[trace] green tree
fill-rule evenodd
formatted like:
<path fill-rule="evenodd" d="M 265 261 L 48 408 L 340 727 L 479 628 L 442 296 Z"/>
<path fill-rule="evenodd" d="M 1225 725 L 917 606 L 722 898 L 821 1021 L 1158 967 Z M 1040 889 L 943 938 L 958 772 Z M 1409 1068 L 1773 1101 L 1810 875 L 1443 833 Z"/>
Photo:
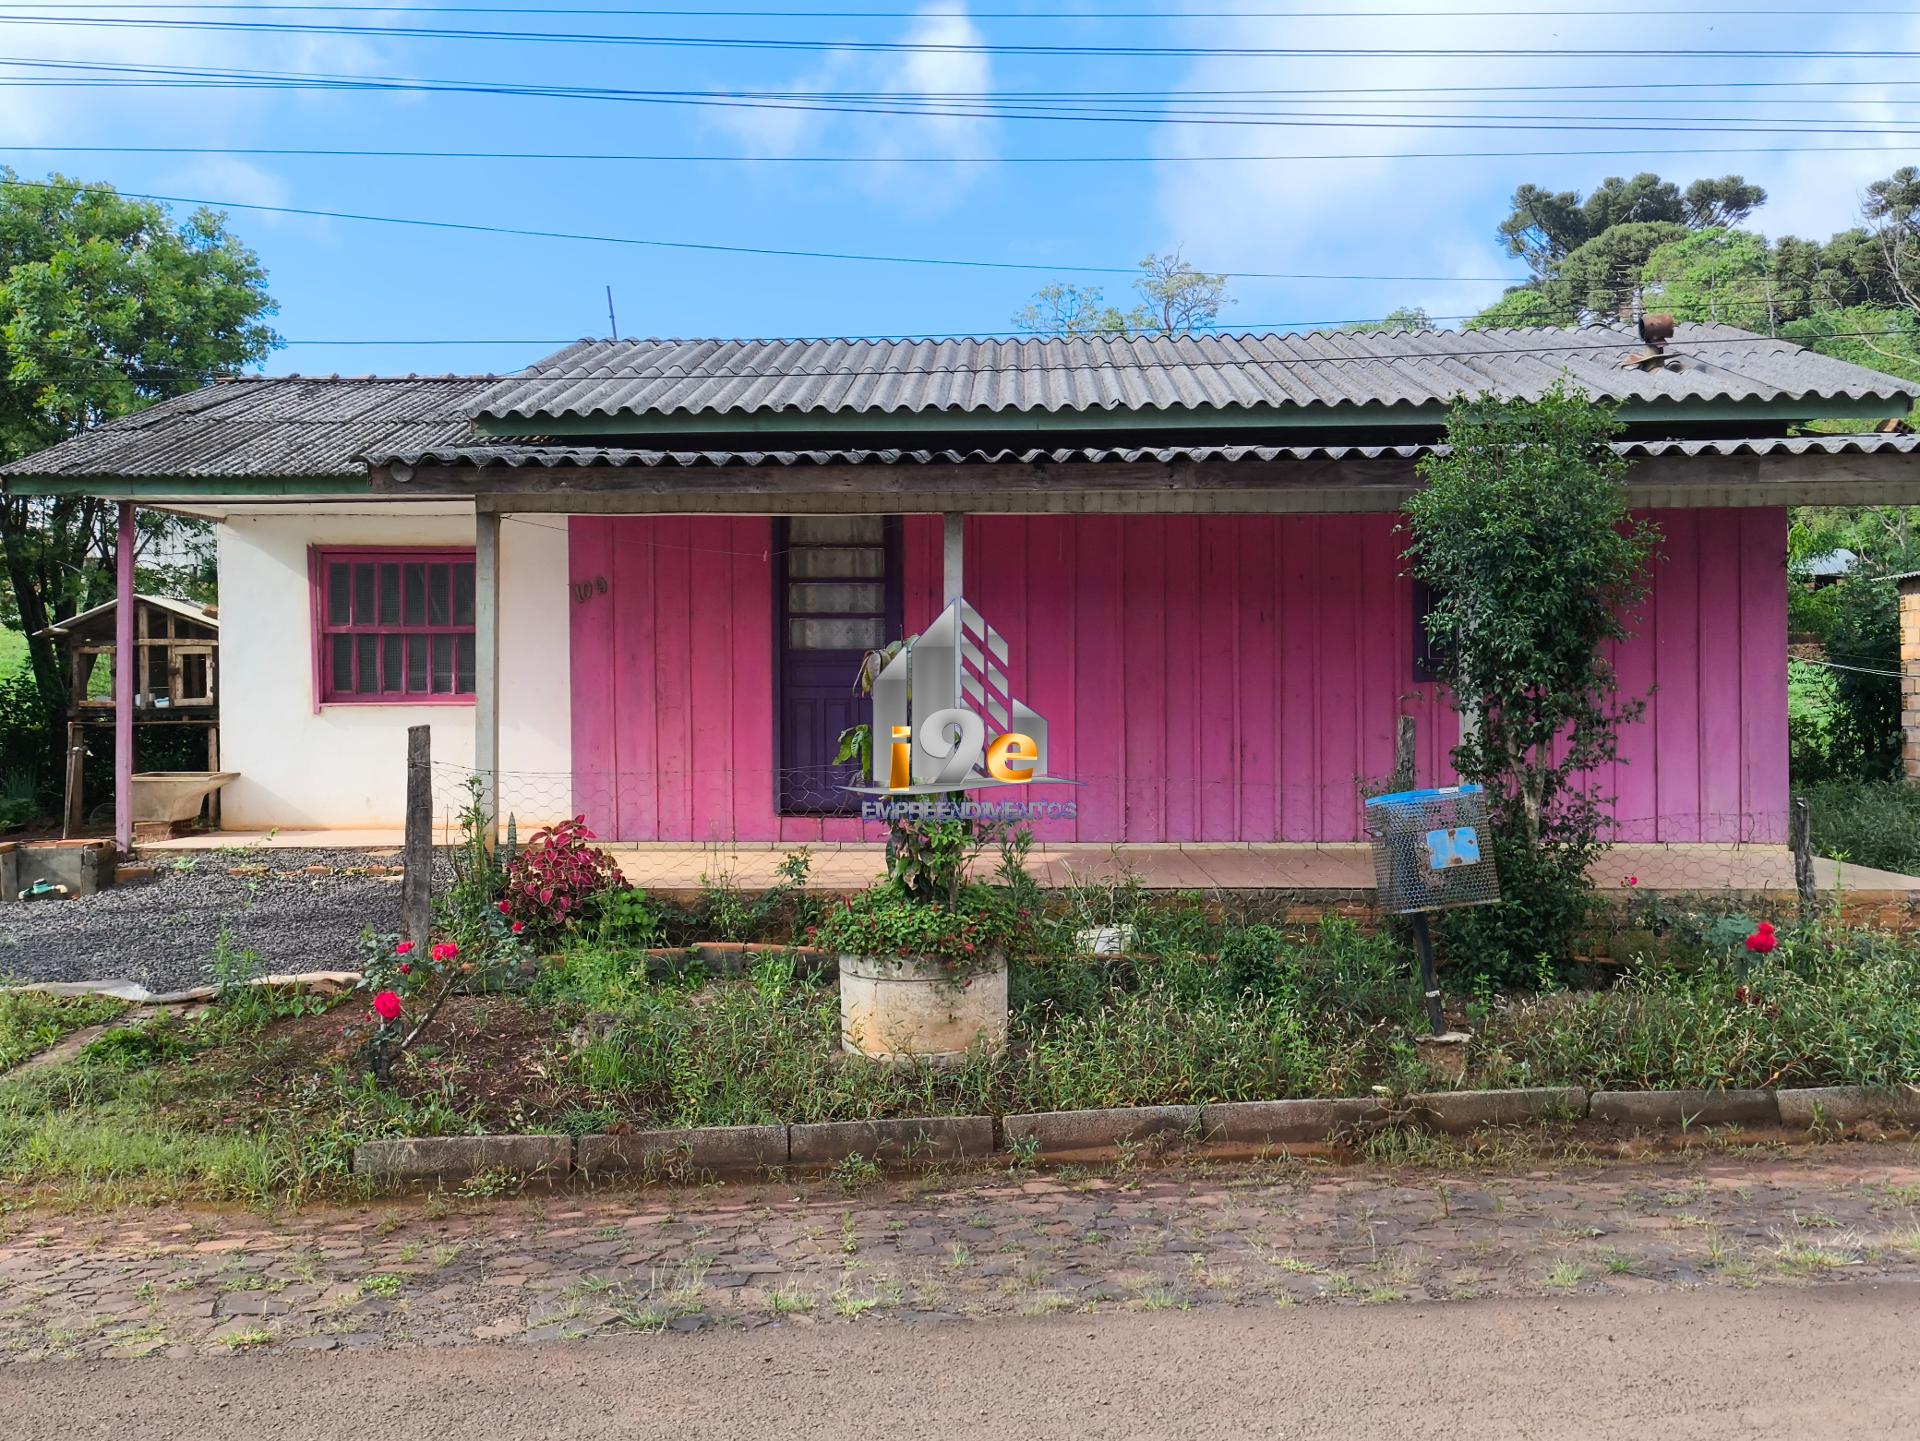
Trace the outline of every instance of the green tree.
<path fill-rule="evenodd" d="M 1782 335 L 1821 353 L 1860 366 L 1920 383 L 1920 315 L 1911 310 L 1862 305 L 1839 309 L 1825 309 L 1781 326 Z"/>
<path fill-rule="evenodd" d="M 1686 236 L 1688 228 L 1675 221 L 1634 221 L 1612 226 L 1575 249 L 1559 265 L 1558 276 L 1583 314 L 1618 320 L 1631 319 L 1641 298 L 1643 268 L 1653 253 L 1662 246 Z"/>
<path fill-rule="evenodd" d="M 1681 322 L 1719 322 L 1760 330 L 1774 329 L 1777 318 L 1772 296 L 1773 278 L 1766 240 L 1754 233 L 1716 228 L 1692 231 L 1653 250 L 1641 270 L 1642 293 L 1646 309 L 1668 312 Z"/>
<path fill-rule="evenodd" d="M 1521 328 L 1576 325 L 1579 319 L 1579 307 L 1573 299 L 1570 288 L 1556 279 L 1534 286 L 1511 288 L 1497 301 L 1473 317 L 1469 323 L 1476 328 Z"/>
<path fill-rule="evenodd" d="M 1883 263 L 1902 305 L 1920 312 L 1920 168 L 1906 166 L 1868 187 L 1862 213 L 1872 226 Z"/>
<path fill-rule="evenodd" d="M 1142 275 L 1133 283 L 1140 302 L 1125 312 L 1106 302 L 1103 287 L 1056 283 L 1041 288 L 1013 319 L 1017 328 L 1033 333 L 1069 337 L 1103 335 L 1184 335 L 1213 328 L 1223 307 L 1233 303 L 1226 295 L 1226 276 L 1198 271 L 1177 252 L 1149 255 L 1138 264 Z"/>
<path fill-rule="evenodd" d="M 1357 322 L 1341 327 L 1344 331 L 1356 333 L 1367 332 L 1422 331 L 1434 329 L 1434 323 L 1430 314 L 1421 306 L 1403 306 L 1395 309 L 1379 320 Z"/>
<path fill-rule="evenodd" d="M 1574 191 L 1553 192 L 1531 184 L 1519 186 L 1497 233 L 1507 253 L 1525 259 L 1534 276 L 1473 319 L 1474 326 L 1578 323 L 1582 317 L 1630 318 L 1637 302 L 1641 271 L 1654 251 L 1694 230 L 1732 228 L 1765 202 L 1766 192 L 1736 175 L 1695 180 L 1685 190 L 1653 173 L 1643 173 L 1628 179 L 1609 177 L 1584 198 Z M 1538 292 L 1540 301 L 1520 298 Z"/>
<path fill-rule="evenodd" d="M 1588 906 L 1588 870 L 1602 848 L 1605 823 L 1596 772 L 1617 758 L 1619 728 L 1642 713 L 1644 698 L 1622 696 L 1607 647 L 1629 636 L 1629 619 L 1645 597 L 1657 531 L 1627 511 L 1622 483 L 1628 465 L 1609 444 L 1620 428 L 1612 410 L 1558 384 L 1537 402 L 1486 397 L 1456 403 L 1447 423 L 1448 451 L 1421 461 L 1422 487 L 1407 504 L 1408 561 L 1436 597 L 1428 618 L 1442 673 L 1467 720 L 1452 758 L 1461 777 L 1486 787 L 1505 904 L 1458 914 L 1446 929 L 1480 968 L 1506 979 L 1531 973 L 1538 958 L 1565 961 Z"/>
<path fill-rule="evenodd" d="M 1736 225 L 1766 201 L 1765 191 L 1735 175 L 1694 181 L 1686 191 L 1650 172 L 1629 178 L 1607 177 L 1584 199 L 1574 191 L 1553 192 L 1531 184 L 1524 184 L 1513 193 L 1509 214 L 1497 229 L 1507 253 L 1525 259 L 1537 278 L 1548 278 L 1567 255 L 1617 225 L 1652 223 L 1676 224 L 1691 228 L 1728 227 Z"/>
<path fill-rule="evenodd" d="M 23 182 L 10 168 L 0 172 L 0 458 L 14 459 L 261 359 L 280 342 L 264 320 L 275 311 L 258 257 L 227 231 L 224 216 L 204 209 L 176 221 L 164 207 L 56 175 L 44 183 Z M 81 495 L 37 500 L 9 494 L 0 503 L 0 549 L 6 568 L 5 621 L 27 632 L 36 687 L 49 721 L 49 748 L 66 701 L 66 682 L 53 646 L 35 632 L 111 595 L 112 504 Z M 142 516 L 142 538 L 154 541 L 180 525 L 169 516 Z"/>

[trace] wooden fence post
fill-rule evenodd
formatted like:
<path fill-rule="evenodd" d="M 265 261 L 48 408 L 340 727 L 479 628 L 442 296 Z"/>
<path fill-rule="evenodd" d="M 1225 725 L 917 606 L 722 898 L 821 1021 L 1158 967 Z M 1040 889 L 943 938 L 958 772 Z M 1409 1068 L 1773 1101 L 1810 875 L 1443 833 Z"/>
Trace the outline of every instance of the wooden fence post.
<path fill-rule="evenodd" d="M 1810 809 L 1807 797 L 1797 796 L 1792 799 L 1790 815 L 1790 836 L 1794 862 L 1794 872 L 1801 919 L 1809 919 L 1814 914 L 1817 900 L 1810 830 Z"/>
<path fill-rule="evenodd" d="M 1403 714 L 1397 717 L 1396 756 L 1393 778 L 1395 791 L 1406 791 L 1414 788 L 1416 775 L 1416 718 L 1411 715 Z"/>
<path fill-rule="evenodd" d="M 431 727 L 417 724 L 408 729 L 402 896 L 402 927 L 406 938 L 423 954 L 430 941 L 433 854 L 432 833 Z"/>

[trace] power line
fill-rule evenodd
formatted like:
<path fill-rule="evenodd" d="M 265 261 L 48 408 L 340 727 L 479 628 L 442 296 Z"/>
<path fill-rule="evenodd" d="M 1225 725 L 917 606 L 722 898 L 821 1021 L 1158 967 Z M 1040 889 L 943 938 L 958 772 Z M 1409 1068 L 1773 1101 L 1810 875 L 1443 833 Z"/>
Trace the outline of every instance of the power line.
<path fill-rule="evenodd" d="M 441 230 L 711 253 L 888 264 L 1034 272 L 1139 276 L 1139 267 L 1100 266 L 945 257 L 906 256 L 661 239 L 515 227 L 469 222 L 178 196 L 93 186 L 9 178 L 0 185 L 112 195 L 163 203 Z M 1458 283 L 1520 283 L 1525 276 L 1360 275 L 1239 271 L 1215 272 L 1228 278 L 1329 281 L 1392 281 Z"/>
<path fill-rule="evenodd" d="M 769 366 L 756 369 L 723 369 L 656 361 L 654 370 L 619 372 L 608 365 L 529 367 L 514 375 L 475 377 L 423 375 L 408 378 L 548 381 L 574 379 L 633 383 L 714 379 L 773 380 L 801 377 L 846 379 L 979 374 L 963 365 L 838 368 L 830 372 Z M 1183 369 L 1227 369 L 1294 368 L 1401 360 L 1472 360 L 1498 356 L 1555 356 L 1609 351 L 1635 343 L 1624 335 L 1560 344 L 1530 344 L 1459 349 L 1357 349 L 1350 354 L 1289 356 L 1265 354 L 1220 357 L 1184 356 L 1177 363 Z M 1077 338 L 1085 345 L 1102 344 L 1116 352 L 1093 363 L 1045 363 L 1022 373 L 1040 376 L 1162 369 L 1167 363 L 1157 359 L 1128 359 L 1143 337 L 1101 335 Z M 750 341 L 646 340 L 620 343 L 628 347 L 680 344 L 801 346 L 861 339 L 857 337 Z M 259 381 L 286 380 L 323 381 L 396 380 L 395 376 L 312 375 L 297 373 L 282 376 L 246 375 L 240 379 Z M 1710 342 L 1715 348 L 1798 345 L 1758 335 L 1718 338 Z M 199 376 L 206 371 L 144 367 L 130 379 Z M 1207 332 L 1186 338 L 1231 341 L 1299 338 L 1284 336 L 1251 336 L 1241 332 Z M 112 363 L 76 353 L 42 352 L 37 358 L 109 367 Z M 1899 336 L 1905 332 L 1879 330 L 1834 333 L 1821 340 Z M 1036 335 L 1004 341 L 1011 346 L 1059 343 L 1065 337 Z M 1354 332 L 1347 337 L 1357 342 L 1368 332 Z"/>
<path fill-rule="evenodd" d="M 1802 657 L 1789 657 L 1792 662 L 1838 671 L 1855 673 L 1884 678 L 1902 679 L 1902 672 L 1856 666 Z"/>
<path fill-rule="evenodd" d="M 1131 119 L 1157 124 L 1172 120 L 1296 123 L 1330 120 L 1389 120 L 1396 129 L 1408 121 L 1499 122 L 1486 128 L 1613 128 L 1613 122 L 1633 122 L 1619 128 L 1693 131 L 1707 125 L 1777 128 L 1775 120 L 1799 134 L 1807 128 L 1805 118 L 1745 115 L 1596 115 L 1579 116 L 1300 108 L 1307 96 L 1373 96 L 1375 105 L 1464 104 L 1467 100 L 1399 99 L 1384 91 L 1165 91 L 1064 92 L 1015 101 L 1016 91 L 997 95 L 961 92 L 702 90 L 604 88 L 365 74 L 272 71 L 226 67 L 165 66 L 28 57 L 0 57 L 0 64 L 94 74 L 259 80 L 264 88 L 478 88 L 489 92 L 625 98 L 651 102 L 998 119 Z M 1849 99 L 1739 96 L 1683 99 L 1618 98 L 1615 103 L 1662 105 L 1696 103 L 1873 106 L 1920 104 L 1920 97 L 1877 96 Z M 1213 97 L 1213 104 L 1265 107 L 1253 112 L 1146 104 L 1093 106 L 1066 98 L 1070 94 L 1157 102 L 1177 96 Z M 1882 133 L 1869 119 L 1840 116 L 1846 133 Z M 1531 96 L 1532 104 L 1586 104 L 1584 99 Z M 1480 104 L 1522 103 L 1481 95 Z M 1544 126 L 1515 124 L 1521 121 L 1546 121 Z M 1920 82 L 1886 82 L 1907 87 Z"/>
<path fill-rule="evenodd" d="M 1102 165 L 1272 163 L 1421 159 L 1554 158 L 1661 156 L 1848 154 L 1910 154 L 1905 145 L 1634 147 L 1607 147 L 1572 149 L 1250 153 L 1246 154 L 1092 155 L 1017 155 L 999 156 L 815 154 L 767 156 L 717 153 L 514 151 L 284 147 L 54 145 L 0 143 L 0 152 L 60 155 L 172 155 L 280 158 L 410 159 L 563 162 L 843 165 Z"/>
<path fill-rule="evenodd" d="M 1638 155 L 1911 155 L 1911 146 L 1692 146 L 1646 150 L 1632 147 L 1591 150 L 1378 150 L 1374 152 L 1299 152 L 1281 155 L 742 155 L 573 152 L 566 150 L 357 150 L 287 146 L 21 146 L 0 141 L 0 151 L 36 155 L 248 155 L 289 159 L 482 159 L 498 161 L 616 161 L 654 165 L 912 165 L 1214 165 L 1218 163 L 1273 163 L 1351 159 L 1561 159 Z M 1508 276 L 1515 285 L 1529 276 Z"/>
<path fill-rule="evenodd" d="M 900 343 L 953 340 L 1036 339 L 1059 338 L 1047 332 L 1016 328 L 1000 330 L 973 329 L 953 332 L 922 331 L 771 337 L 765 343 L 885 342 Z M 1231 338 L 1237 335 L 1296 332 L 1309 329 L 1370 331 L 1387 329 L 1379 316 L 1355 318 L 1243 322 L 1228 329 L 1197 332 L 1210 338 Z M 575 345 L 580 339 L 465 339 L 281 338 L 282 345 L 325 346 L 373 346 L 396 345 L 447 346 L 473 344 Z M 1470 318 L 1471 312 L 1440 314 L 1423 312 L 1428 320 L 1462 320 Z"/>
<path fill-rule="evenodd" d="M 1121 10 L 1101 12 L 1073 11 L 735 9 L 608 6 L 604 7 L 358 4 L 176 3 L 163 0 L 23 0 L 0 6 L 35 11 L 92 10 L 150 10 L 228 12 L 577 15 L 591 17 L 728 18 L 759 19 L 913 19 L 946 18 L 1083 23 L 1129 20 L 1257 19 L 1614 18 L 1624 17 L 1751 18 L 1816 16 L 1824 19 L 1889 17 L 1912 18 L 1920 11 L 1890 8 L 1730 8 L 1554 9 L 1368 10 Z"/>
<path fill-rule="evenodd" d="M 834 52 L 1006 56 L 1036 58 L 1433 59 L 1573 59 L 1920 60 L 1920 51 L 1734 47 L 1468 47 L 1098 45 L 942 41 L 927 39 L 883 40 L 779 38 L 767 36 L 697 36 L 409 26 L 379 26 L 271 21 L 114 18 L 43 13 L 0 14 L 0 24 L 124 30 L 174 30 L 202 33 L 331 35 L 367 38 L 470 41 L 792 53 Z"/>
<path fill-rule="evenodd" d="M 620 88 L 367 75 L 262 71 L 220 67 L 157 66 L 0 56 L 0 65 L 81 74 L 0 79 L 0 88 L 207 88 L 476 94 L 808 113 L 1148 125 L 1180 124 L 1264 128 L 1367 130 L 1434 130 L 1613 133 L 1766 135 L 1775 133 L 1880 136 L 1920 135 L 1920 126 L 1875 124 L 1863 119 L 1813 126 L 1801 118 L 1652 116 L 1585 118 L 1406 113 L 1283 111 L 1255 114 L 1182 111 L 1175 109 L 1051 108 L 1044 105 L 999 103 L 937 108 L 905 96 L 864 103 L 826 102 L 810 97 L 777 100 L 723 92 L 651 91 Z"/>

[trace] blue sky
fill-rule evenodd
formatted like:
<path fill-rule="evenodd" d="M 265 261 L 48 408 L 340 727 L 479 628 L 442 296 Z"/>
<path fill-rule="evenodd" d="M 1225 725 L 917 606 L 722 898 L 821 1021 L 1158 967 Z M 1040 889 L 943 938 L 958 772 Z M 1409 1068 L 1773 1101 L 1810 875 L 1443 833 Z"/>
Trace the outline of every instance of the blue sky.
<path fill-rule="evenodd" d="M 1888 51 L 1920 51 L 1920 15 L 1706 16 L 1691 14 L 1445 16 L 1404 12 L 1498 8 L 1506 0 L 1320 0 L 1319 4 L 931 0 L 925 5 L 849 0 L 801 17 L 180 11 L 60 7 L 61 14 L 338 23 L 368 32 L 338 36 L 5 24 L 4 57 L 629 88 L 983 93 L 1483 86 L 1550 86 L 1497 101 L 1345 95 L 1290 102 L 1348 124 L 1312 128 L 855 115 L 443 93 L 0 88 L 0 137 L 11 145 L 416 148 L 868 157 L 866 163 L 613 163 L 0 152 L 29 178 L 52 169 L 161 194 L 665 239 L 1064 265 L 1129 266 L 1147 252 L 1175 248 L 1206 269 L 1434 279 L 1234 280 L 1228 324 L 1263 328 L 1374 317 L 1405 303 L 1456 316 L 1492 300 L 1517 267 L 1491 235 L 1517 182 L 1586 189 L 1604 175 L 1652 168 L 1676 180 L 1737 170 L 1773 193 L 1754 223 L 1768 232 L 1825 235 L 1853 221 L 1864 184 L 1920 157 L 1920 137 L 1820 135 L 1821 126 L 1908 124 L 1920 109 L 1920 68 Z M 1000 332 L 1035 286 L 1066 274 L 722 255 L 411 229 L 235 210 L 231 225 L 263 255 L 290 339 L 507 340 L 515 344 L 288 346 L 269 371 L 509 371 L 573 337 L 606 333 L 605 285 L 613 286 L 623 336 Z M 1136 57 L 827 49 L 799 52 L 392 37 L 382 25 L 855 42 L 1223 47 L 1235 55 Z M 1875 59 L 1252 56 L 1258 47 L 1433 48 L 1807 48 L 1877 51 Z M 1167 156 L 1693 147 L 1894 145 L 1884 152 L 1535 158 L 1190 161 Z M 1521 126 L 1532 117 L 1667 116 L 1681 134 L 1457 129 L 1460 118 L 1500 115 Z M 1785 134 L 1684 133 L 1738 114 L 1795 126 Z M 1736 90 L 1718 83 L 1838 81 L 1860 89 Z M 1024 156 L 1157 156 L 1148 163 L 1048 165 Z M 1550 87 L 1664 83 L 1695 89 L 1581 93 Z M 891 163 L 874 157 L 964 155 L 986 164 Z M 742 0 L 716 9 L 805 9 L 793 0 Z M 1338 9 L 1403 12 L 1364 18 L 1323 17 Z"/>

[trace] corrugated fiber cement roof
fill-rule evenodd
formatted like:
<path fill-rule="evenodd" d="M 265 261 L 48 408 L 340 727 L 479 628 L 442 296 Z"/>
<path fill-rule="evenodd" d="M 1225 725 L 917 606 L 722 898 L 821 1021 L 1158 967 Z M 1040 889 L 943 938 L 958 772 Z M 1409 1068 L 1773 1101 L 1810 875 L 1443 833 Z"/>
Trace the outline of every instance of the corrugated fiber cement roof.
<path fill-rule="evenodd" d="M 1535 399 L 1563 376 L 1600 401 L 1649 402 L 1897 399 L 1920 396 L 1919 386 L 1815 353 L 1798 345 L 1725 325 L 1681 325 L 1669 345 L 1674 368 L 1622 368 L 1621 360 L 1645 349 L 1630 326 L 1606 325 L 1557 329 L 902 341 L 583 340 L 482 391 L 471 409 L 476 418 L 516 421 L 571 417 L 789 413 L 1056 412 L 1295 407 L 1423 406 L 1487 392 Z"/>

